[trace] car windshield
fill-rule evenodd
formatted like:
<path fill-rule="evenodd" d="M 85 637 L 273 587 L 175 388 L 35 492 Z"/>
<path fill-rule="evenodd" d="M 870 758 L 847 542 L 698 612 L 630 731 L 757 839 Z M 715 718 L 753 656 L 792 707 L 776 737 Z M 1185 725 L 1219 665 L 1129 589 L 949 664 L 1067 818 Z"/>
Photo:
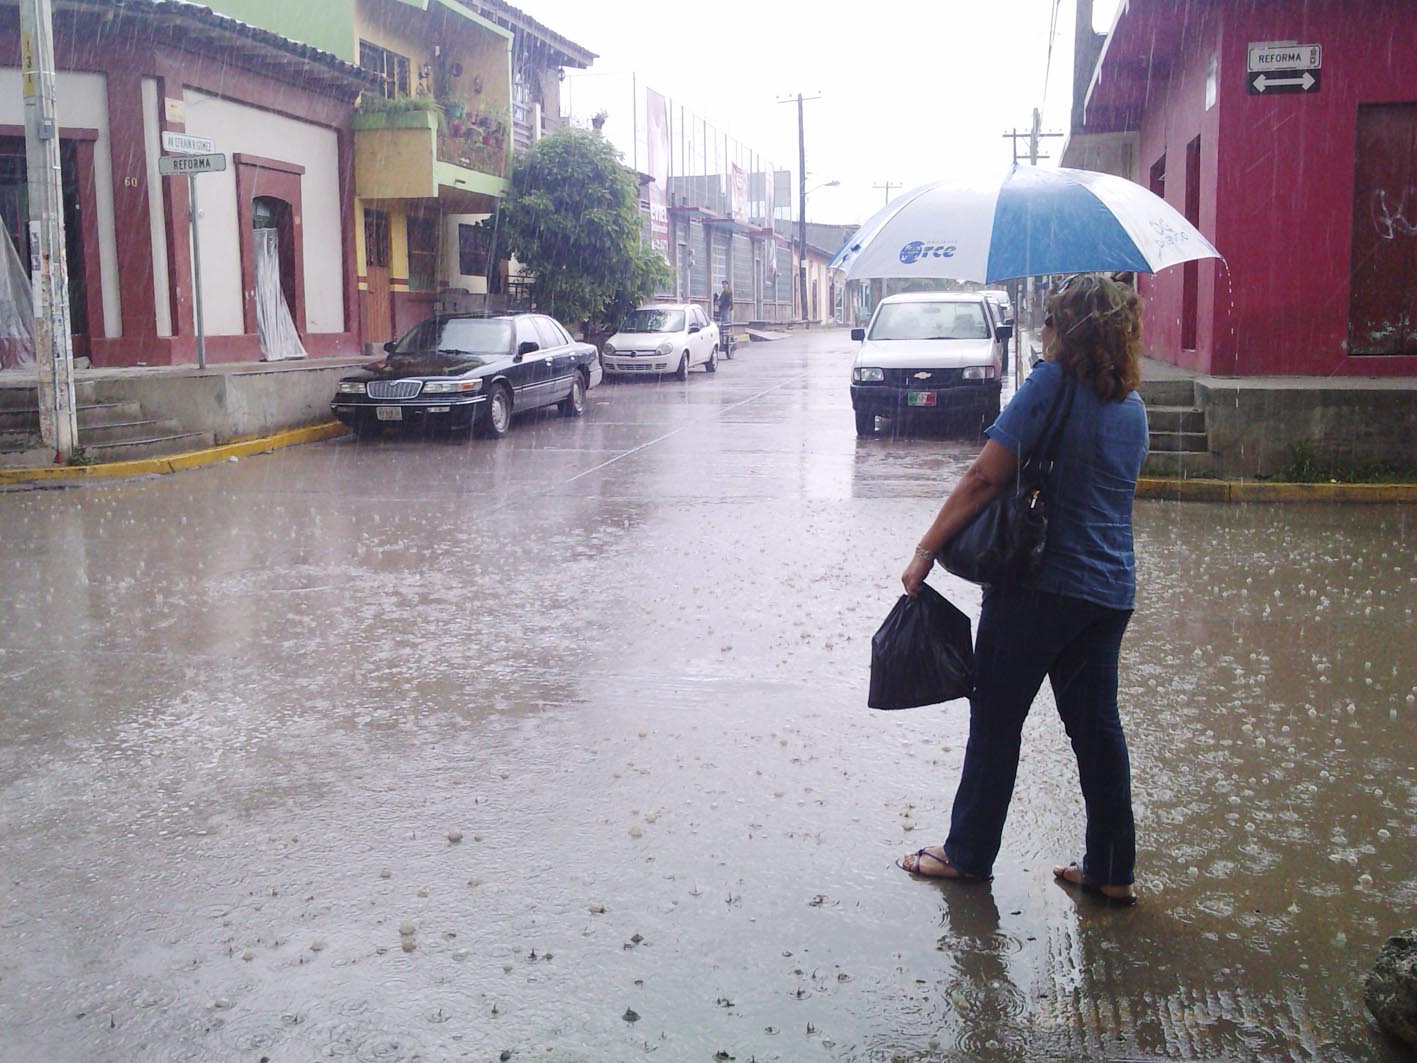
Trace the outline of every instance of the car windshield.
<path fill-rule="evenodd" d="M 506 319 L 488 318 L 436 318 L 421 322 L 400 339 L 394 352 L 400 355 L 430 353 L 504 354 L 511 349 L 512 323 Z"/>
<path fill-rule="evenodd" d="M 646 308 L 636 310 L 628 314 L 623 321 L 620 331 L 627 333 L 659 333 L 678 332 L 684 329 L 684 310 L 675 310 Z"/>
<path fill-rule="evenodd" d="M 872 324 L 869 336 L 870 340 L 971 340 L 988 338 L 990 334 L 982 306 L 974 302 L 921 301 L 882 304 Z"/>

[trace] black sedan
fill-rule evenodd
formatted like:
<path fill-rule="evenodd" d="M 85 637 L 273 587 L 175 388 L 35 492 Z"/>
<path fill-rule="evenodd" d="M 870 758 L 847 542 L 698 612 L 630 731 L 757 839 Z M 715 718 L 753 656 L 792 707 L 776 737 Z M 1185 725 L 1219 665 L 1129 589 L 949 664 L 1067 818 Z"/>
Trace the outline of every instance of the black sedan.
<path fill-rule="evenodd" d="M 341 379 L 331 406 L 334 415 L 362 438 L 376 434 L 386 425 L 445 426 L 455 430 L 499 438 L 507 432 L 515 412 L 555 404 L 569 417 L 584 413 L 587 389 L 599 383 L 602 375 L 595 347 L 575 341 L 556 320 L 536 313 L 502 316 L 448 315 L 424 320 L 398 340 L 385 344 L 385 358 Z"/>

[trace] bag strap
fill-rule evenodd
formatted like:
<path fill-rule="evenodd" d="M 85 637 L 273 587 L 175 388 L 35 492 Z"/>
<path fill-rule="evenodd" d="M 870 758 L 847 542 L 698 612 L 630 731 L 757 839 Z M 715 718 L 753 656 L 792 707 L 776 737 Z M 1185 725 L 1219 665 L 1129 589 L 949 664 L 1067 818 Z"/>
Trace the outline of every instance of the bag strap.
<path fill-rule="evenodd" d="M 1072 406 L 1075 382 L 1072 376 L 1063 370 L 1064 377 L 1062 385 L 1056 393 L 1050 405 L 1048 413 L 1039 435 L 1042 449 L 1036 448 L 1032 454 L 1020 460 L 1018 467 L 1020 471 L 1025 467 L 1030 467 L 1037 463 L 1046 463 L 1051 466 L 1053 455 Z M 1059 408 L 1066 396 L 1066 404 L 1058 417 Z"/>

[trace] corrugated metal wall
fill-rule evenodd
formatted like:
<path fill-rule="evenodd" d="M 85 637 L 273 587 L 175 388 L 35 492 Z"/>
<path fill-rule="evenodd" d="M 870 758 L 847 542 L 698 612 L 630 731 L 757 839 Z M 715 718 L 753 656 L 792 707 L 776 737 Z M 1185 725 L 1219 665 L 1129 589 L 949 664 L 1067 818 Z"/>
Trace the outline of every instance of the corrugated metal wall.
<path fill-rule="evenodd" d="M 732 286 L 734 294 L 733 320 L 744 321 L 757 316 L 753 303 L 753 243 L 745 234 L 735 233 L 732 238 L 733 254 Z"/>
<path fill-rule="evenodd" d="M 709 297 L 710 273 L 711 262 L 706 241 L 706 231 L 701 222 L 690 221 L 688 245 L 695 265 L 692 270 L 690 300 L 707 301 Z"/>

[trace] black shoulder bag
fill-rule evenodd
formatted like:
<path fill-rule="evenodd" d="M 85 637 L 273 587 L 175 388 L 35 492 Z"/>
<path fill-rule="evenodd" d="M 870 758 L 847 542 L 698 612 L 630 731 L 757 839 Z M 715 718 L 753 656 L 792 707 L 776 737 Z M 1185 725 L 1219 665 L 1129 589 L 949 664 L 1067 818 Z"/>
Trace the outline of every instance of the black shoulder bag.
<path fill-rule="evenodd" d="M 1043 493 L 1044 478 L 1051 471 L 1057 444 L 1072 407 L 1075 379 L 1069 373 L 1052 401 L 1034 453 L 1025 458 L 1021 453 L 1014 488 L 1001 490 L 968 524 L 942 546 L 936 557 L 946 570 L 966 580 L 982 584 L 1002 583 L 1031 576 L 1041 563 L 1047 534 L 1047 505 Z"/>

